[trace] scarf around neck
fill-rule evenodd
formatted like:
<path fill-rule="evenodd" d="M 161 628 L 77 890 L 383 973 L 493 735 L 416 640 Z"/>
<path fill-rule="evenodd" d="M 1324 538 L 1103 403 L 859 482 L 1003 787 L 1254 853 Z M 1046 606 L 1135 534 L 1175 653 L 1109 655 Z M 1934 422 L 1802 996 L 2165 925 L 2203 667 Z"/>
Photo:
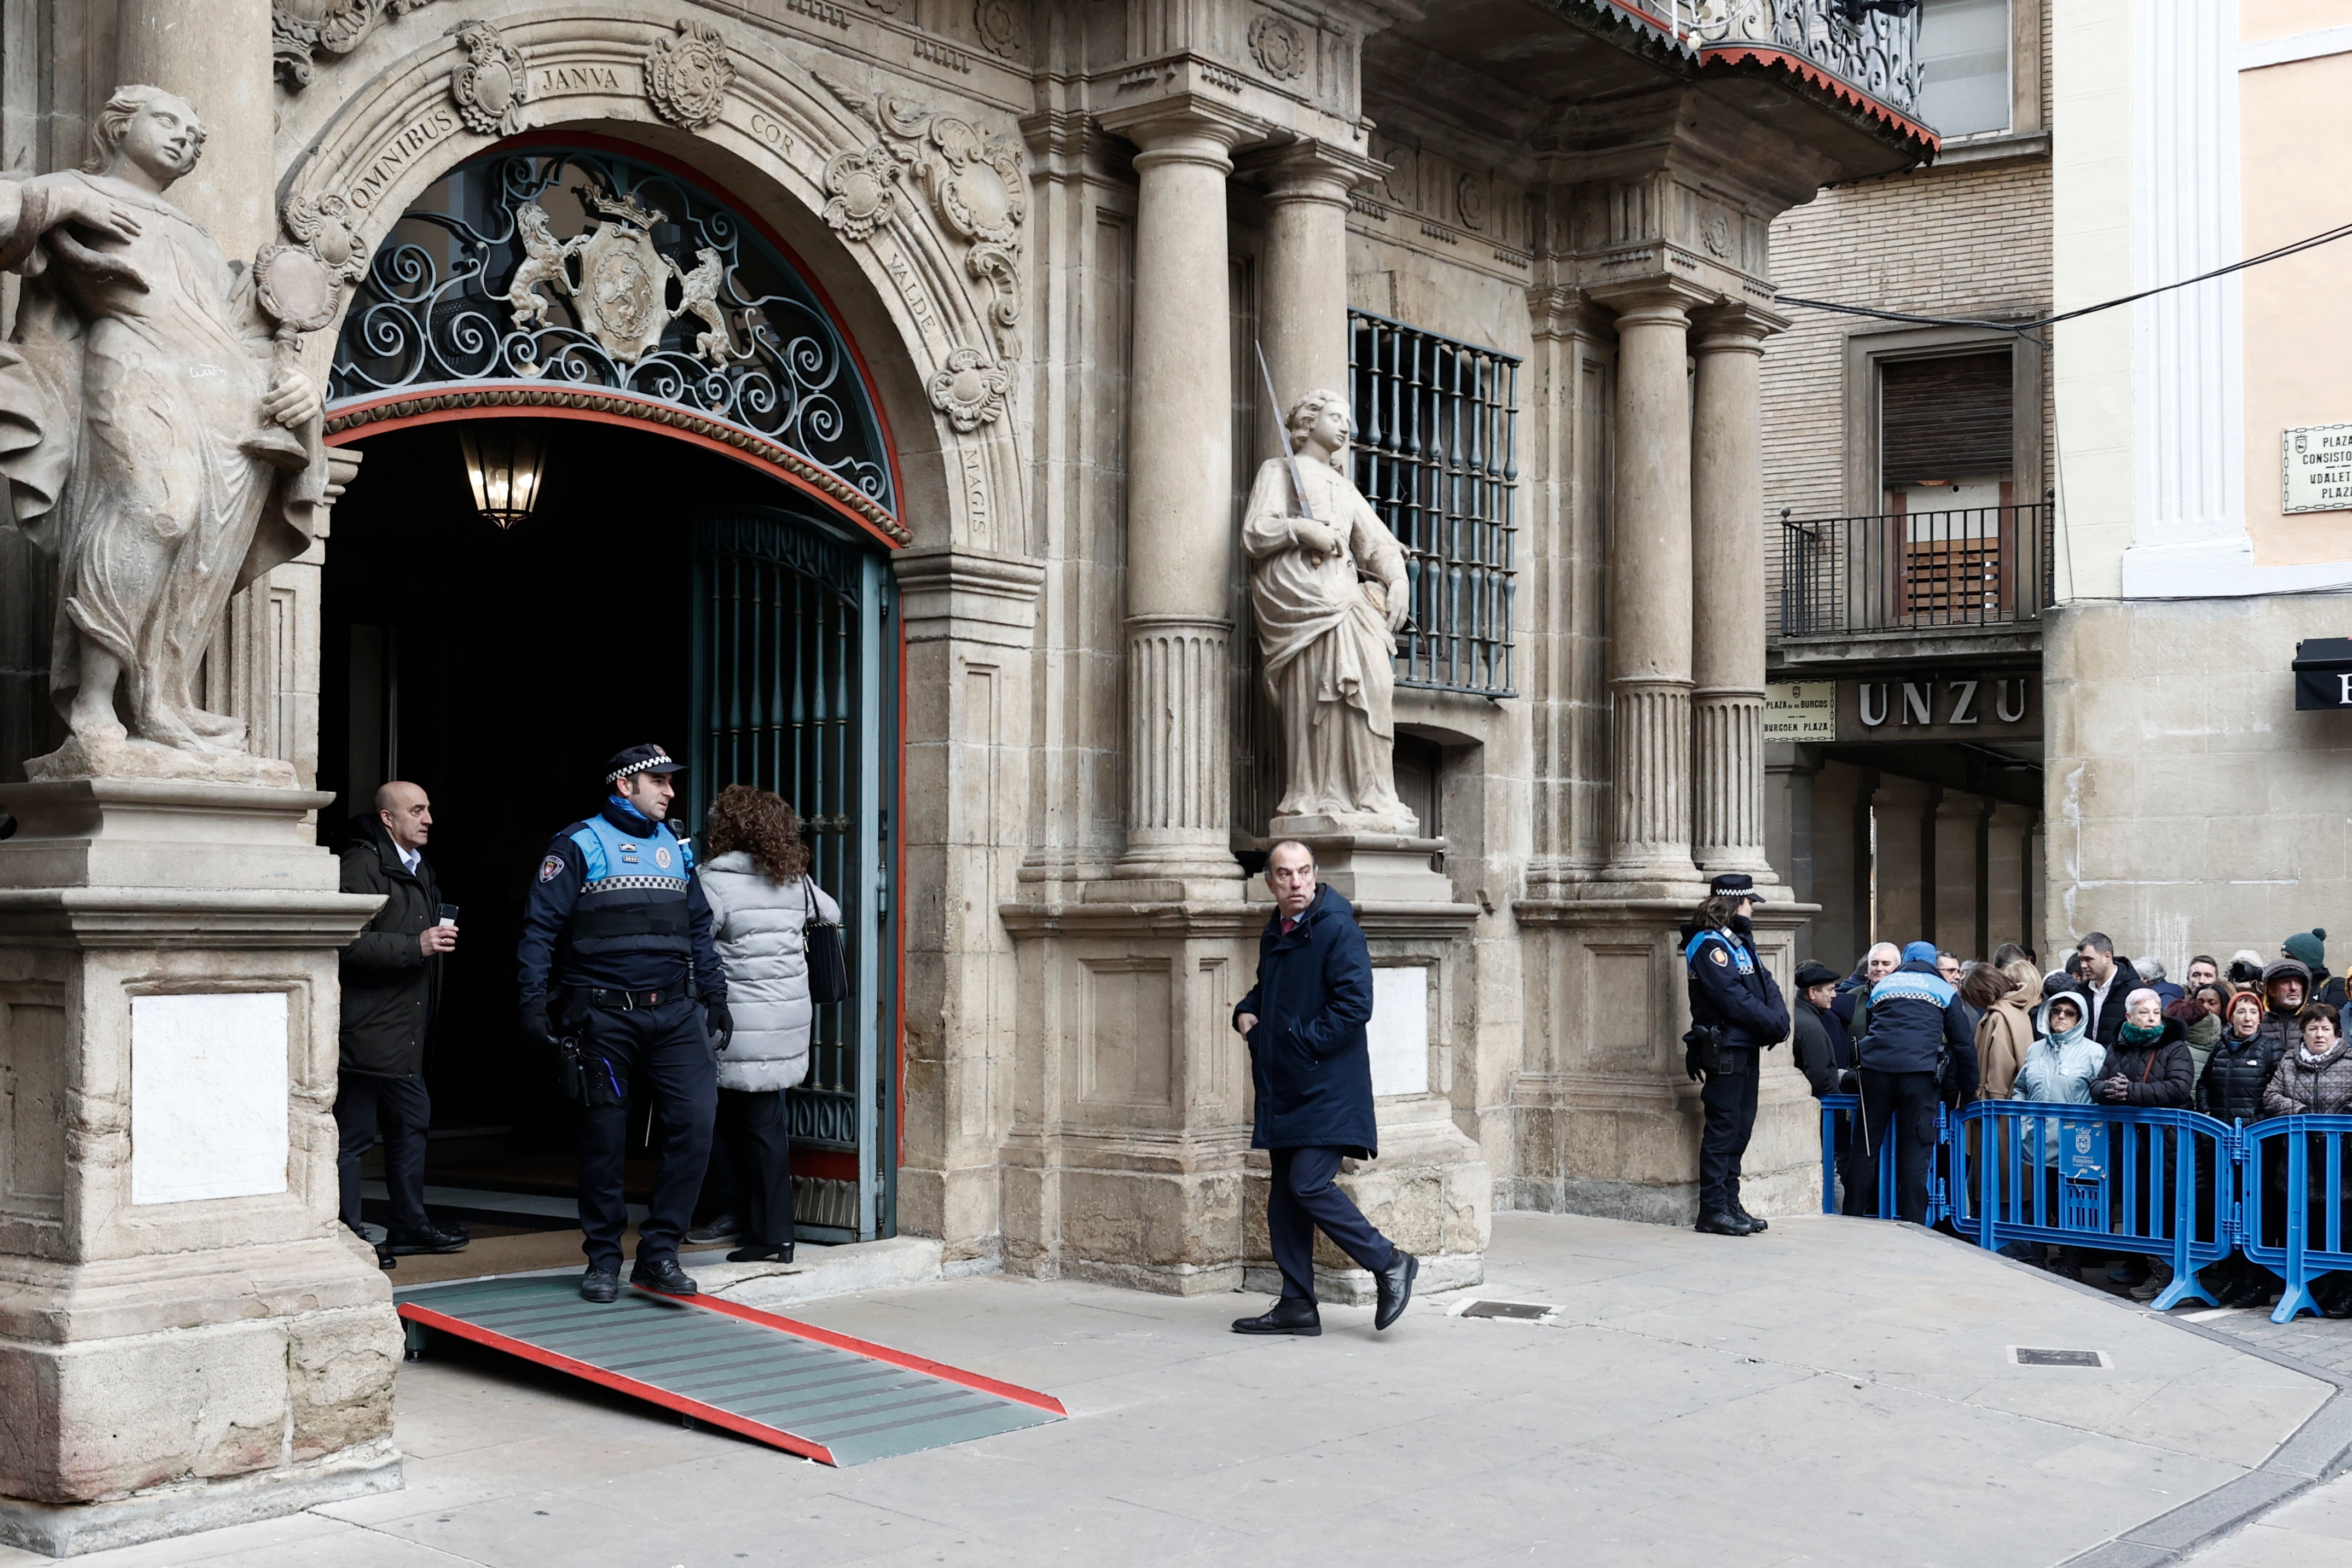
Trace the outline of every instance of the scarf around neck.
<path fill-rule="evenodd" d="M 2144 1026 L 2126 1022 L 2120 1030 L 2121 1042 L 2129 1047 L 2143 1049 L 2152 1046 L 2161 1039 L 2164 1032 L 2162 1025 Z"/>

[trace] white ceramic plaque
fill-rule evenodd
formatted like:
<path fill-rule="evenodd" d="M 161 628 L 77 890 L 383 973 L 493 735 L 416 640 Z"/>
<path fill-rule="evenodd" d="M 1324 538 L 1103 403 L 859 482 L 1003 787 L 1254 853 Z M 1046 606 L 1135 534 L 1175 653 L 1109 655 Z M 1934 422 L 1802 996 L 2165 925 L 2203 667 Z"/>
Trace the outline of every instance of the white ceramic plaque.
<path fill-rule="evenodd" d="M 1776 682 L 1768 684 L 1763 738 L 1769 742 L 1835 743 L 1837 737 L 1837 684 L 1833 681 L 1813 682 Z"/>
<path fill-rule="evenodd" d="M 2352 423 L 2286 428 L 2282 438 L 2284 481 L 2282 512 L 2287 514 L 2352 509 Z"/>
<path fill-rule="evenodd" d="M 131 1185 L 133 1204 L 154 1204 L 285 1192 L 289 1153 L 289 1007 L 285 991 L 133 997 L 131 1000 Z"/>
<path fill-rule="evenodd" d="M 1419 1094 L 1428 1091 L 1428 971 L 1424 967 L 1373 968 L 1374 1009 L 1368 1029 L 1372 1087 L 1375 1096 Z"/>

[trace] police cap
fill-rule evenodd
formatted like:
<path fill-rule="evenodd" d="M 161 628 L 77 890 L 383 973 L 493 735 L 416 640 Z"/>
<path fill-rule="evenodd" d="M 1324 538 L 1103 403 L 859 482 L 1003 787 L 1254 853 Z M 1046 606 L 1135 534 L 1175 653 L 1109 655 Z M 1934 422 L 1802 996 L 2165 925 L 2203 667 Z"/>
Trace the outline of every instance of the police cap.
<path fill-rule="evenodd" d="M 614 755 L 608 762 L 604 782 L 611 785 L 623 779 L 643 773 L 671 774 L 684 770 L 685 765 L 674 761 L 660 746 L 648 744 L 629 747 Z"/>
<path fill-rule="evenodd" d="M 1716 875 L 1709 887 L 1709 897 L 1746 899 L 1760 904 L 1765 901 L 1756 889 L 1753 877 L 1748 873 L 1728 873 Z"/>

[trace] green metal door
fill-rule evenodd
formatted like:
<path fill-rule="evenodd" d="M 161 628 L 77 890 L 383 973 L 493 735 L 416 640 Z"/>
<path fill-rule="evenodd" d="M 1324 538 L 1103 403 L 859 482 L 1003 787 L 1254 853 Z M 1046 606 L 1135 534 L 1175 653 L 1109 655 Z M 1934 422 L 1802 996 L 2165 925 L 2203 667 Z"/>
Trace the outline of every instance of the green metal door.
<path fill-rule="evenodd" d="M 690 821 L 698 827 L 719 789 L 733 782 L 775 790 L 810 827 L 814 878 L 840 903 L 852 995 L 843 1003 L 817 1008 L 809 1078 L 786 1094 L 796 1175 L 797 1235 L 819 1242 L 894 1236 L 898 1127 L 896 957 L 891 898 L 898 757 L 896 629 L 887 561 L 815 514 L 768 507 L 727 507 L 695 517 L 694 753 L 687 778 Z"/>

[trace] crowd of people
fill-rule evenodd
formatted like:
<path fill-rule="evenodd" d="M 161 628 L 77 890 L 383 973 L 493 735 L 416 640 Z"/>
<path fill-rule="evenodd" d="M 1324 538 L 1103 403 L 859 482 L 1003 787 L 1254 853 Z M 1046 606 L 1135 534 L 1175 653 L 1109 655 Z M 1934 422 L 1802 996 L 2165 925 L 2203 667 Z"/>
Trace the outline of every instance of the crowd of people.
<path fill-rule="evenodd" d="M 1937 1103 L 1956 1109 L 1978 1099 L 2191 1109 L 2227 1122 L 2352 1111 L 2352 1055 L 2345 1036 L 2346 981 L 2325 967 L 2325 929 L 2290 935 L 2270 959 L 2252 950 L 2191 956 L 2177 984 L 2158 958 L 2118 956 L 2107 934 L 2085 934 L 2060 968 L 2045 970 L 2031 948 L 2006 943 L 1987 960 L 1965 960 L 1927 942 L 1874 944 L 1849 974 L 1813 961 L 1798 967 L 1791 1030 L 1796 1061 L 1816 1094 L 1856 1093 L 1861 1109 L 1834 1150 L 1848 1213 L 1875 1213 L 1878 1149 L 1890 1134 L 1895 1140 L 1898 1217 L 1925 1220 Z M 2232 1257 L 2203 1277 L 2228 1305 L 2256 1305 L 2278 1294 L 2277 1278 Z M 2126 1255 L 2110 1263 L 2106 1279 L 2147 1301 L 2170 1279 L 2164 1263 Z M 2042 1249 L 2042 1262 L 2067 1273 L 2099 1261 L 2079 1248 Z M 2330 1305 L 2352 1312 L 2352 1289 Z M 2270 1172 L 2271 1186 L 2284 1195 L 2284 1172 Z"/>

